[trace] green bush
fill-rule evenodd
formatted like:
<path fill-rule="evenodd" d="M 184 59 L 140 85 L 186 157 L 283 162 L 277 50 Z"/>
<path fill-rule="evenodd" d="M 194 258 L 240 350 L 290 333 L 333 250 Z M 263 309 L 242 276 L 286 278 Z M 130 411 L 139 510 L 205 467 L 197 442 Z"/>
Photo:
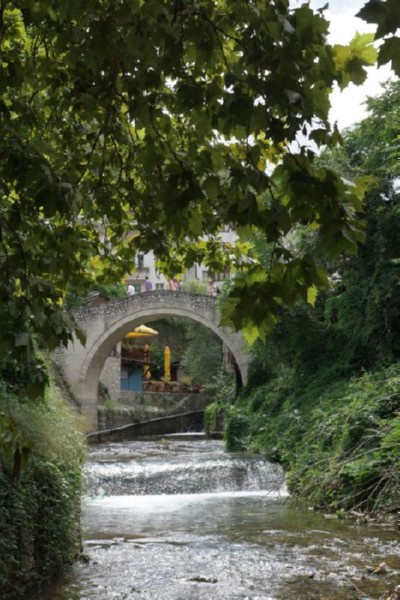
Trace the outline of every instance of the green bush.
<path fill-rule="evenodd" d="M 231 407 L 227 413 L 225 419 L 224 437 L 225 447 L 228 452 L 237 452 L 244 451 L 248 445 L 248 437 L 250 433 L 250 422 L 248 414 L 244 411 L 241 410 L 236 407 Z"/>
<path fill-rule="evenodd" d="M 84 455 L 83 437 L 78 428 L 79 423 L 76 415 L 64 403 L 59 393 L 53 386 L 49 390 L 45 402 L 33 404 L 10 394 L 4 384 L 0 382 L 0 509 L 0 598 L 22 598 L 31 587 L 40 585 L 58 575 L 79 555 L 81 542 L 80 531 L 80 502 L 82 482 L 81 474 Z"/>
<path fill-rule="evenodd" d="M 229 413 L 236 394 L 236 384 L 234 374 L 226 372 L 221 366 L 216 373 L 204 387 L 205 391 L 209 397 L 212 397 L 215 401 L 206 407 L 204 418 L 204 427 L 207 434 L 209 435 L 214 432 L 223 430 L 225 426 L 225 416 Z"/>
<path fill-rule="evenodd" d="M 220 425 L 223 421 L 226 410 L 226 406 L 222 404 L 214 401 L 211 405 L 210 403 L 205 410 L 204 417 L 204 427 L 205 433 L 209 436 L 214 433 L 221 431 Z"/>
<path fill-rule="evenodd" d="M 308 503 L 325 510 L 360 509 L 372 512 L 397 508 L 400 504 L 400 491 L 398 483 L 400 475 L 400 364 L 395 364 L 390 367 L 350 378 L 327 383 L 324 372 L 320 380 L 318 371 L 306 387 L 299 391 L 295 378 L 278 378 L 251 391 L 248 397 L 243 397 L 228 420 L 227 429 L 235 447 L 264 452 L 269 459 L 285 464 L 288 468 L 288 482 L 290 490 L 298 496 L 306 499 Z"/>
<path fill-rule="evenodd" d="M 204 295 L 208 293 L 208 287 L 206 283 L 202 281 L 198 280 L 188 280 L 183 283 L 183 289 L 185 292 L 198 294 L 202 294 Z"/>

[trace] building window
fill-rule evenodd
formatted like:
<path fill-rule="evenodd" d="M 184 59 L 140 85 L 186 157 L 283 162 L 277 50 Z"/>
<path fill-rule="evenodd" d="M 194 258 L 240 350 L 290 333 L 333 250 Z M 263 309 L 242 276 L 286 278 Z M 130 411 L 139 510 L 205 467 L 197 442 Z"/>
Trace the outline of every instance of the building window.
<path fill-rule="evenodd" d="M 142 254 L 138 254 L 137 257 L 137 266 L 139 269 L 143 269 L 144 267 L 144 255 Z"/>
<path fill-rule="evenodd" d="M 141 291 L 141 285 L 140 283 L 137 283 L 133 284 L 133 285 L 135 289 L 135 293 L 140 293 Z"/>
<path fill-rule="evenodd" d="M 216 273 L 214 277 L 216 281 L 221 281 L 230 280 L 230 276 L 231 274 L 230 269 L 228 269 L 223 272 L 217 273 Z"/>
<path fill-rule="evenodd" d="M 208 281 L 209 277 L 209 271 L 207 270 L 203 270 L 202 273 L 202 281 Z"/>
<path fill-rule="evenodd" d="M 164 288 L 164 283 L 156 283 L 155 285 L 155 289 L 158 290 L 163 290 Z"/>

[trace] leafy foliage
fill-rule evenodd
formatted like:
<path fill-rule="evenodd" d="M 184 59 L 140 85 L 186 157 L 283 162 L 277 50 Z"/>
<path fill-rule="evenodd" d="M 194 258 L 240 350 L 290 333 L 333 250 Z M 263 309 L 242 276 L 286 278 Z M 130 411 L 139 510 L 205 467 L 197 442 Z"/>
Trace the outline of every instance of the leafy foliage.
<path fill-rule="evenodd" d="M 398 176 L 399 82 L 385 86 L 381 95 L 368 101 L 370 116 L 343 135 L 343 149 L 322 153 L 321 164 L 331 163 L 347 177 L 367 176 L 370 182 L 365 201 L 366 240 L 356 257 L 345 254 L 330 263 L 319 252 L 313 232 L 301 231 L 289 239 L 295 248 L 304 248 L 318 260 L 324 262 L 331 278 L 331 288 L 318 297 L 313 311 L 298 303 L 290 313 L 282 309 L 280 323 L 265 343 L 258 341 L 253 350 L 255 358 L 249 375 L 249 387 L 228 418 L 242 445 L 253 450 L 262 450 L 272 459 L 288 465 L 290 488 L 316 506 L 334 509 L 360 508 L 371 511 L 397 508 L 399 501 L 399 362 L 400 357 L 399 286 L 398 258 L 400 254 L 400 238 Z M 260 250 L 260 264 L 268 260 L 269 245 L 259 238 L 254 246 Z"/>
<path fill-rule="evenodd" d="M 325 276 L 309 256 L 294 258 L 284 245 L 284 236 L 300 221 L 319 228 L 322 243 L 332 252 L 353 248 L 362 235 L 357 213 L 360 207 L 356 189 L 347 186 L 331 169 L 315 167 L 313 151 L 305 146 L 296 153 L 291 144 L 300 133 L 319 144 L 332 145 L 340 138 L 328 123 L 329 93 L 334 82 L 362 81 L 364 68 L 372 59 L 368 40 L 358 38 L 347 51 L 327 45 L 328 24 L 321 11 L 313 12 L 307 4 L 291 9 L 288 0 L 278 2 L 199 0 L 191 4 L 156 0 L 112 2 L 108 0 L 37 2 L 9 0 L 1 3 L 0 18 L 1 63 L 0 140 L 0 262 L 3 275 L 0 284 L 0 316 L 3 326 L 0 348 L 3 357 L 35 363 L 35 344 L 50 349 L 71 339 L 75 324 L 61 306 L 67 289 L 84 294 L 89 282 L 119 281 L 131 267 L 135 252 L 153 249 L 170 275 L 196 262 L 204 262 L 217 273 L 230 258 L 222 252 L 216 235 L 225 223 L 237 230 L 253 225 L 261 228 L 276 247 L 269 273 L 255 269 L 232 293 L 224 321 L 252 332 L 255 325 L 263 333 L 275 323 L 280 304 L 309 297 L 309 289 L 325 283 Z M 47 377 L 42 376 L 27 391 L 40 396 Z M 36 373 L 31 363 L 27 373 Z M 209 242 L 199 240 L 206 233 Z"/>
<path fill-rule="evenodd" d="M 313 505 L 326 509 L 361 509 L 373 512 L 379 510 L 397 508 L 399 500 L 399 471 L 398 454 L 400 445 L 399 428 L 399 374 L 398 363 L 388 369 L 336 382 L 328 382 L 317 375 L 307 388 L 302 390 L 286 376 L 260 387 L 251 395 L 252 409 L 238 408 L 241 426 L 244 419 L 247 423 L 247 438 L 240 434 L 238 439 L 253 451 L 262 450 L 271 460 L 276 460 L 288 466 L 288 481 L 290 489 Z M 234 413 L 230 418 L 235 425 L 237 419 Z"/>
<path fill-rule="evenodd" d="M 368 101 L 369 116 L 345 134 L 341 161 L 346 163 L 353 176 L 366 176 L 371 180 L 365 201 L 366 220 L 367 224 L 365 244 L 360 247 L 358 259 L 346 257 L 336 264 L 339 280 L 326 303 L 326 312 L 336 333 L 348 340 L 347 345 L 351 345 L 355 351 L 364 355 L 363 366 L 368 368 L 380 361 L 386 363 L 398 357 L 400 333 L 398 288 L 399 282 L 398 259 L 400 255 L 398 178 L 400 150 L 398 139 L 400 120 L 399 104 L 400 96 L 400 86 L 398 82 L 385 85 L 381 95 Z"/>
<path fill-rule="evenodd" d="M 189 280 L 184 283 L 183 286 L 184 291 L 191 293 L 206 294 L 207 294 L 207 285 L 202 281 L 198 280 L 194 279 L 196 280 Z"/>
<path fill-rule="evenodd" d="M 182 365 L 186 373 L 190 375 L 194 382 L 204 384 L 208 384 L 217 376 L 222 365 L 222 342 L 212 331 L 199 324 L 189 321 L 186 325 L 186 332 L 185 332 L 187 343 L 186 349 L 182 358 Z"/>
<path fill-rule="evenodd" d="M 369 23 L 377 24 L 377 30 L 375 36 L 377 40 L 383 39 L 383 42 L 379 49 L 378 64 L 380 65 L 391 62 L 391 67 L 398 76 L 400 75 L 400 38 L 395 35 L 400 26 L 400 7 L 397 0 L 369 0 L 357 15 Z"/>
<path fill-rule="evenodd" d="M 29 588 L 60 574 L 80 553 L 80 517 L 81 469 L 84 453 L 83 440 L 78 430 L 77 417 L 63 403 L 57 390 L 53 387 L 42 404 L 34 405 L 13 395 L 2 380 L 0 386 L 0 420 L 1 424 L 0 467 L 0 590 L 2 598 L 23 598 Z M 16 457 L 19 453 L 20 457 L 18 477 L 16 475 Z"/>
<path fill-rule="evenodd" d="M 209 395 L 214 401 L 206 407 L 204 418 L 204 426 L 205 430 L 209 435 L 216 432 L 221 433 L 226 427 L 226 416 L 231 414 L 233 403 L 237 392 L 234 374 L 226 372 L 221 366 L 217 373 L 206 382 L 205 389 Z M 234 451 L 234 443 L 232 435 L 232 443 L 229 447 L 229 450 Z"/>
<path fill-rule="evenodd" d="M 126 287 L 121 283 L 96 284 L 90 283 L 87 288 L 85 295 L 77 295 L 72 291 L 67 292 L 63 304 L 65 309 L 69 309 L 80 308 L 86 306 L 99 295 L 103 296 L 109 299 L 118 299 L 126 296 Z"/>

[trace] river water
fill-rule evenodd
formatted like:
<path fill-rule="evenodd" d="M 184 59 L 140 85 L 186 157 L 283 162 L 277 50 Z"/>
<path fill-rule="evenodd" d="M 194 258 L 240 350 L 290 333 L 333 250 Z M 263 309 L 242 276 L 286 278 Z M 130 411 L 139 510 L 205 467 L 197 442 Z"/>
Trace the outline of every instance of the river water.
<path fill-rule="evenodd" d="M 327 518 L 320 514 L 294 507 L 289 500 L 282 471 L 262 458 L 224 453 L 220 441 L 169 438 L 158 440 L 102 444 L 92 447 L 87 465 L 87 493 L 83 505 L 84 560 L 78 563 L 62 584 L 41 595 L 41 600 L 96 600 L 151 599 L 159 600 L 234 599 L 317 599 L 324 600 L 379 599 L 400 583 L 400 553 L 398 534 L 394 527 L 370 524 L 364 525 Z M 373 575 L 367 569 L 386 563 L 389 574 Z"/>

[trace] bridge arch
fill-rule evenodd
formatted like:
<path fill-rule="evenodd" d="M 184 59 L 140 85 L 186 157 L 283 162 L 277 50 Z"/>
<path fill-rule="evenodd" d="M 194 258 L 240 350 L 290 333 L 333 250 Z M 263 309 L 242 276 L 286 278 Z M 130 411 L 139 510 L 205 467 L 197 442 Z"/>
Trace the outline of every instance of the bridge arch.
<path fill-rule="evenodd" d="M 53 358 L 61 366 L 65 380 L 86 417 L 88 431 L 97 430 L 97 402 L 99 377 L 106 359 L 112 350 L 133 327 L 160 319 L 170 317 L 180 317 L 196 321 L 213 331 L 229 349 L 236 363 L 236 371 L 242 383 L 246 384 L 249 358 L 246 346 L 241 334 L 219 326 L 219 318 L 215 298 L 203 295 L 180 292 L 159 290 L 143 293 L 110 302 L 94 307 L 74 311 L 74 317 L 78 325 L 86 334 L 86 342 L 83 346 L 76 337 L 65 349 L 59 349 Z"/>

